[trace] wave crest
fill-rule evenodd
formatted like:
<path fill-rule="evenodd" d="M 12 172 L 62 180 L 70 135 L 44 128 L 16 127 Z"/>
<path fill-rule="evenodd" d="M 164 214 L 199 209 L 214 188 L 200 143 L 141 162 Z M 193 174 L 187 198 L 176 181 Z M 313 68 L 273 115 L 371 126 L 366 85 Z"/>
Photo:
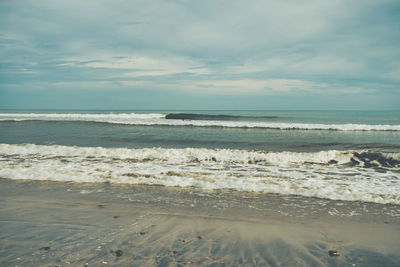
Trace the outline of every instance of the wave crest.
<path fill-rule="evenodd" d="M 182 149 L 149 148 L 137 149 L 92 147 L 48 146 L 30 144 L 20 145 L 0 144 L 0 177 L 14 179 L 50 180 L 82 182 L 104 182 L 134 184 L 155 184 L 169 186 L 198 187 L 204 189 L 234 189 L 240 191 L 247 191 L 299 195 L 334 199 L 366 201 L 384 203 L 400 204 L 400 179 L 398 175 L 400 171 L 400 153 L 380 153 L 368 151 L 324 151 L 308 153 L 252 151 L 243 150 L 190 148 Z"/>
<path fill-rule="evenodd" d="M 129 125 L 148 126 L 152 126 L 209 127 L 245 128 L 277 129 L 282 130 L 328 130 L 351 131 L 400 131 L 400 125 L 382 125 L 360 124 L 325 124 L 303 123 L 290 123 L 263 121 L 246 121 L 243 116 L 238 120 L 232 119 L 236 116 L 227 116 L 229 119 L 222 120 L 221 115 L 180 114 L 176 115 L 155 113 L 142 114 L 134 113 L 112 114 L 70 114 L 54 113 L 50 114 L 26 113 L 0 113 L 0 121 L 21 121 L 30 120 L 53 121 L 78 121 Z"/>

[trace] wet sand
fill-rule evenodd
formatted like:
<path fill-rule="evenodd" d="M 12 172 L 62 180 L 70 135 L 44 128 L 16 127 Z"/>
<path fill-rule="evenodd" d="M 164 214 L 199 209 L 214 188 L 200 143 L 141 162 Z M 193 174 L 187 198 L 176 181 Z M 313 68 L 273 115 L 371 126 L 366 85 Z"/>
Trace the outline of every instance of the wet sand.
<path fill-rule="evenodd" d="M 0 266 L 200 266 L 400 266 L 400 206 L 357 202 L 348 202 L 291 196 L 283 196 L 267 194 L 239 193 L 232 191 L 199 191 L 195 189 L 169 188 L 159 186 L 63 183 L 59 182 L 19 181 L 0 179 Z M 338 250 L 341 256 L 329 256 L 329 250 Z"/>

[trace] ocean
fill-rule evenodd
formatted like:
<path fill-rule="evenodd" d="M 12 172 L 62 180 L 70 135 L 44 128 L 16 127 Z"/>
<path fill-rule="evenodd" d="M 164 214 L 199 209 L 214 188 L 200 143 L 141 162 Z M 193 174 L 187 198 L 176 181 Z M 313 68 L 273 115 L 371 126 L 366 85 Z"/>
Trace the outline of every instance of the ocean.
<path fill-rule="evenodd" d="M 208 191 L 227 189 L 242 192 L 268 193 L 336 200 L 368 202 L 400 205 L 400 111 L 252 111 L 128 110 L 76 110 L 72 111 L 54 110 L 1 110 L 0 115 L 0 178 L 15 179 L 48 180 L 83 183 L 105 183 L 159 185 L 178 188 L 182 187 Z"/>

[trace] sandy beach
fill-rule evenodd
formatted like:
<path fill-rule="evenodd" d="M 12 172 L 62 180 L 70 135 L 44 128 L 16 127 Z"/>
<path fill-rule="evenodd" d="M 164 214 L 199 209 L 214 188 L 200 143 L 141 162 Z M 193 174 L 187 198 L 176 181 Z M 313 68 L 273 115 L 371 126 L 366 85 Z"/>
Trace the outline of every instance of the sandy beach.
<path fill-rule="evenodd" d="M 386 205 L 370 203 L 337 201 L 291 196 L 285 196 L 227 191 L 198 191 L 192 188 L 188 189 L 138 185 L 84 184 L 40 181 L 16 181 L 0 178 L 0 266 L 7 266 L 400 266 L 400 207 L 396 205 Z M 338 250 L 341 256 L 329 256 L 329 250 Z"/>
<path fill-rule="evenodd" d="M 0 0 L 0 267 L 132 267 L 218 266 L 305 267 L 400 267 L 400 0 L 370 1 L 298 1 L 294 0 L 250 1 L 102 1 Z"/>

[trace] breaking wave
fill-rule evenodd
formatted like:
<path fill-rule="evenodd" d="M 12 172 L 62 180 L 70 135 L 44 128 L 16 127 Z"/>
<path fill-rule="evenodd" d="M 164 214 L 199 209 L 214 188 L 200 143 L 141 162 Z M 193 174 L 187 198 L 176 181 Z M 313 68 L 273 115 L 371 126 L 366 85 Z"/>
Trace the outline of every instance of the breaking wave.
<path fill-rule="evenodd" d="M 165 119 L 169 119 L 188 120 L 251 120 L 272 119 L 277 119 L 280 117 L 276 116 L 245 116 L 223 115 L 215 115 L 203 114 L 181 113 L 170 113 L 165 116 Z"/>
<path fill-rule="evenodd" d="M 216 127 L 239 128 L 255 128 L 270 129 L 293 130 L 329 130 L 352 131 L 400 131 L 400 125 L 383 125 L 361 124 L 334 124 L 300 123 L 274 122 L 268 121 L 272 119 L 279 119 L 279 117 L 250 117 L 242 116 L 218 115 L 186 114 L 187 113 L 169 114 L 152 113 L 144 114 L 134 113 L 112 114 L 90 114 L 48 113 L 0 113 L 0 121 L 23 121 L 30 120 L 53 121 L 74 121 L 97 122 L 115 124 L 150 126 L 179 126 L 202 127 Z M 255 118 L 264 119 L 263 121 L 254 121 Z"/>
<path fill-rule="evenodd" d="M 82 182 L 103 182 L 133 184 L 155 184 L 167 186 L 196 187 L 203 189 L 232 189 L 240 191 L 249 191 L 307 196 L 333 199 L 382 203 L 400 204 L 400 153 L 381 153 L 369 151 L 326 151 L 302 153 L 298 152 L 275 152 L 223 149 L 188 148 L 182 149 L 150 148 L 135 149 L 117 148 L 61 146 L 57 145 L 48 146 L 29 144 L 20 145 L 0 144 L 0 177 L 12 179 L 51 180 Z"/>

